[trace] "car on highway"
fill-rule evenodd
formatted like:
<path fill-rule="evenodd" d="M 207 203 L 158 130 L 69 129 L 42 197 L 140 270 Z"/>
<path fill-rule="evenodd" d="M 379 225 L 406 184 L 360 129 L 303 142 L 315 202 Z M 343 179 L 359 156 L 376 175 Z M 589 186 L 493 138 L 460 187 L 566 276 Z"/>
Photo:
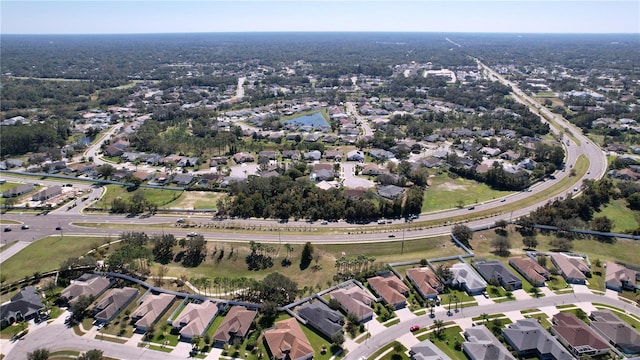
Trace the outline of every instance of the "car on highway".
<path fill-rule="evenodd" d="M 21 227 L 21 229 L 25 230 L 30 228 L 29 225 L 25 224 L 24 223 Z"/>
<path fill-rule="evenodd" d="M 503 198 L 499 201 L 502 202 L 506 202 L 506 198 Z"/>
<path fill-rule="evenodd" d="M 3 231 L 5 232 L 9 232 L 13 230 L 9 227 L 5 227 Z"/>
<path fill-rule="evenodd" d="M 176 220 L 176 223 L 184 223 L 185 221 L 185 219 L 181 218 L 180 218 Z"/>
<path fill-rule="evenodd" d="M 321 225 L 328 225 L 328 221 L 323 221 L 322 220 Z"/>
<path fill-rule="evenodd" d="M 397 236 L 395 234 L 391 234 L 387 236 L 390 238 L 394 238 Z"/>
<path fill-rule="evenodd" d="M 62 226 L 58 226 L 54 229 L 59 231 L 63 230 L 63 227 Z"/>
<path fill-rule="evenodd" d="M 472 206 L 467 209 L 469 210 L 474 210 L 475 208 L 475 206 Z"/>
<path fill-rule="evenodd" d="M 420 329 L 420 326 L 418 325 L 414 325 L 410 327 L 410 331 L 413 332 L 414 332 Z"/>
<path fill-rule="evenodd" d="M 198 236 L 198 233 L 194 232 L 190 232 L 185 236 L 190 237 L 194 237 Z"/>

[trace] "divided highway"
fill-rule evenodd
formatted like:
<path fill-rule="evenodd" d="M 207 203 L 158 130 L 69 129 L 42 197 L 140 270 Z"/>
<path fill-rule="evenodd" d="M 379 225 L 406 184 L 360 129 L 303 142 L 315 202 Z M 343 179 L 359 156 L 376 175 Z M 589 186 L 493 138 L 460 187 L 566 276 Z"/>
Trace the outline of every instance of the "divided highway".
<path fill-rule="evenodd" d="M 166 228 L 157 228 L 156 233 L 167 232 L 182 236 L 193 229 L 179 229 L 169 225 L 175 223 L 176 216 L 164 216 L 158 215 L 147 218 L 127 218 L 121 215 L 90 215 L 79 211 L 92 201 L 78 201 L 78 206 L 70 210 L 66 206 L 43 216 L 11 212 L 3 215 L 3 219 L 16 221 L 30 225 L 29 230 L 19 230 L 17 225 L 12 226 L 16 231 L 2 233 L 2 243 L 18 240 L 29 242 L 51 235 L 116 236 L 125 231 L 139 230 L 141 224 L 167 224 Z M 335 234 L 308 232 L 291 234 L 286 231 L 274 231 L 255 234 L 227 232 L 204 227 L 196 230 L 210 240 L 248 242 L 257 238 L 265 242 L 282 242 L 299 243 L 308 241 L 316 243 L 329 243 L 391 241 L 390 234 L 395 236 L 392 240 L 414 239 L 450 233 L 451 225 L 418 230 L 403 231 L 398 229 L 377 231 L 370 233 L 360 234 L 358 230 L 378 225 L 356 225 L 340 222 L 327 225 L 310 224 L 305 222 L 290 222 L 282 225 L 272 220 L 248 219 L 240 221 L 248 225 L 261 225 L 284 228 L 291 227 L 330 227 L 338 230 Z M 553 130 L 559 132 L 571 129 L 572 135 L 579 143 L 574 142 L 565 136 L 566 159 L 568 166 L 574 165 L 580 155 L 586 156 L 590 162 L 588 172 L 565 190 L 570 193 L 574 187 L 579 187 L 584 179 L 599 179 L 606 173 L 607 160 L 603 151 L 584 136 L 564 119 L 541 106 L 516 86 L 479 61 L 478 65 L 491 78 L 513 88 L 513 96 L 526 105 L 534 112 L 554 123 Z M 467 216 L 477 212 L 490 210 L 501 215 L 466 223 L 472 228 L 490 225 L 501 219 L 508 220 L 525 215 L 548 202 L 551 198 L 545 197 L 537 203 L 509 212 L 500 211 L 503 207 L 531 196 L 547 193 L 553 185 L 569 175 L 569 171 L 557 173 L 556 179 L 544 181 L 531 187 L 530 191 L 516 193 L 505 198 L 504 201 L 496 200 L 476 205 L 474 210 L 462 209 L 453 209 L 449 211 L 424 214 L 411 225 L 414 227 L 421 222 L 432 220 L 444 220 L 457 216 Z M 347 103 L 347 111 L 354 116 L 363 127 L 365 134 L 370 134 L 371 130 L 357 112 L 353 103 Z M 117 228 L 100 229 L 71 225 L 84 222 L 117 224 Z M 203 224 L 212 223 L 211 219 L 192 217 L 192 221 Z M 93 189 L 91 199 L 100 195 L 100 189 Z M 16 178 L 12 175 L 3 174 L 6 179 Z M 55 229 L 59 226 L 63 227 L 63 232 Z M 241 220 L 223 220 L 237 223 Z M 91 148 L 99 148 L 99 142 Z M 44 180 L 39 183 L 56 182 Z M 393 224 L 402 224 L 397 219 Z M 88 188 L 90 185 L 79 185 Z M 86 155 L 93 154 L 89 150 Z"/>

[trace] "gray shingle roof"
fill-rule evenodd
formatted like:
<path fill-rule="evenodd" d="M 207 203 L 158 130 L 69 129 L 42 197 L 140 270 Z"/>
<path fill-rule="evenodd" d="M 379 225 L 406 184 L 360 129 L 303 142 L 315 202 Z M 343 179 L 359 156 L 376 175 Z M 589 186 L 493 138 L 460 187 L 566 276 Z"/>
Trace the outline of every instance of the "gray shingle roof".
<path fill-rule="evenodd" d="M 549 333 L 534 319 L 523 319 L 515 322 L 502 330 L 505 340 L 519 353 L 535 353 L 538 357 L 542 356 L 546 358 L 550 355 L 557 360 L 572 360 L 573 356 Z"/>
<path fill-rule="evenodd" d="M 308 324 L 330 338 L 335 334 L 342 331 L 342 326 L 344 322 L 344 317 L 337 311 L 333 310 L 319 300 L 313 303 L 307 303 L 298 310 L 298 315 L 309 323 Z"/>

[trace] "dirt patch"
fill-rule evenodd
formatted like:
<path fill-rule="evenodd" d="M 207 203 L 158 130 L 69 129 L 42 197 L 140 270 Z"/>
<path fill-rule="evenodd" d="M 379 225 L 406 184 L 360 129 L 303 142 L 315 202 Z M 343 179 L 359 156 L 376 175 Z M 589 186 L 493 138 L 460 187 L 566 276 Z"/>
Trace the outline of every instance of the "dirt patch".
<path fill-rule="evenodd" d="M 439 189 L 446 191 L 452 191 L 467 190 L 468 187 L 465 185 L 460 185 L 449 183 L 445 183 L 438 185 L 434 188 Z"/>

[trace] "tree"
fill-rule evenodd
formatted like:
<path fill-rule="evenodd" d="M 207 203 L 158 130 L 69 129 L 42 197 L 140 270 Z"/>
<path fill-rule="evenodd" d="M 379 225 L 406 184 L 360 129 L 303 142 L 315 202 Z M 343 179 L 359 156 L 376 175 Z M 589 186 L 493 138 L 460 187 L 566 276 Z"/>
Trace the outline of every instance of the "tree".
<path fill-rule="evenodd" d="M 448 283 L 453 278 L 453 274 L 449 267 L 445 267 L 442 263 L 436 269 L 436 274 L 443 282 L 444 283 Z"/>
<path fill-rule="evenodd" d="M 591 230 L 602 232 L 610 232 L 613 227 L 614 223 L 613 221 L 606 216 L 601 216 L 603 217 L 595 217 L 591 222 Z"/>
<path fill-rule="evenodd" d="M 537 287 L 533 286 L 530 291 L 534 298 L 538 298 L 540 295 L 541 290 Z"/>
<path fill-rule="evenodd" d="M 314 250 L 313 246 L 310 242 L 306 242 L 303 248 L 301 255 L 300 269 L 303 270 L 309 267 L 310 264 L 314 257 Z"/>
<path fill-rule="evenodd" d="M 443 331 L 442 331 L 444 327 L 444 321 L 439 319 L 435 319 L 437 320 L 434 320 L 435 332 L 437 338 L 441 338 Z"/>
<path fill-rule="evenodd" d="M 45 360 L 49 359 L 50 355 L 50 353 L 48 349 L 41 348 L 34 350 L 34 351 L 27 354 L 27 360 Z"/>
<path fill-rule="evenodd" d="M 626 198 L 628 205 L 628 207 L 633 210 L 640 210 L 640 193 L 635 193 L 630 195 Z"/>
<path fill-rule="evenodd" d="M 525 236 L 523 239 L 523 245 L 529 249 L 535 249 L 538 245 L 538 241 L 536 237 L 534 236 Z"/>
<path fill-rule="evenodd" d="M 73 314 L 73 318 L 78 321 L 80 321 L 86 317 L 88 308 L 94 300 L 92 296 L 79 295 L 76 299 L 72 306 Z"/>
<path fill-rule="evenodd" d="M 452 235 L 461 243 L 467 247 L 470 248 L 469 242 L 472 238 L 473 236 L 473 232 L 469 227 L 465 225 L 460 224 L 455 226 L 454 226 L 452 230 Z"/>
<path fill-rule="evenodd" d="M 504 254 L 508 253 L 509 249 L 510 249 L 511 245 L 509 238 L 505 236 L 499 235 L 493 239 L 492 244 L 497 254 Z"/>
<path fill-rule="evenodd" d="M 104 164 L 97 167 L 96 170 L 99 176 L 106 179 L 110 178 L 114 171 L 114 169 L 112 165 L 108 164 Z"/>
<path fill-rule="evenodd" d="M 154 236 L 151 240 L 154 245 L 152 252 L 156 261 L 162 264 L 167 264 L 173 259 L 174 255 L 173 248 L 177 245 L 177 240 L 173 234 L 164 234 L 166 235 Z"/>
<path fill-rule="evenodd" d="M 80 356 L 79 355 L 78 360 L 102 360 L 103 358 L 103 350 L 93 349 L 86 352 Z"/>
<path fill-rule="evenodd" d="M 259 299 L 256 299 L 258 303 L 265 301 L 271 301 L 277 305 L 275 306 L 282 306 L 294 301 L 298 293 L 297 283 L 278 272 L 273 272 L 265 277 L 262 282 L 257 284 L 259 296 Z"/>
<path fill-rule="evenodd" d="M 565 252 L 571 250 L 573 246 L 572 242 L 568 239 L 564 238 L 554 238 L 549 243 L 552 248 L 561 251 Z"/>
<path fill-rule="evenodd" d="M 332 344 L 334 344 L 340 346 L 344 343 L 345 340 L 344 335 L 342 331 L 339 331 L 331 336 L 331 340 Z"/>
<path fill-rule="evenodd" d="M 206 247 L 206 243 L 202 235 L 198 235 L 188 240 L 186 244 L 186 248 L 182 262 L 184 267 L 195 267 L 199 265 L 203 261 L 205 257 Z"/>

